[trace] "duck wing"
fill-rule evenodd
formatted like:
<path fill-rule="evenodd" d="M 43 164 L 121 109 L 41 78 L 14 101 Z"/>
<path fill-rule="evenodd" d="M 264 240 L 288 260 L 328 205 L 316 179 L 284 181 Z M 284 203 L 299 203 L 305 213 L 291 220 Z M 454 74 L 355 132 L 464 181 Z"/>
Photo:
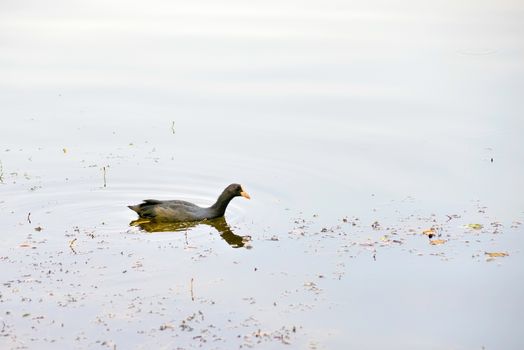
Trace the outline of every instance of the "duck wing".
<path fill-rule="evenodd" d="M 129 208 L 136 212 L 142 218 L 148 218 L 163 221 L 170 221 L 174 222 L 185 221 L 192 221 L 203 220 L 209 216 L 208 209 L 200 207 L 190 202 L 179 200 L 173 200 L 163 201 L 151 199 L 149 199 L 142 201 L 144 202 L 134 206 L 129 206 Z"/>
<path fill-rule="evenodd" d="M 156 204 L 172 207 L 174 206 L 178 206 L 192 208 L 202 208 L 190 202 L 185 201 L 181 200 L 171 200 L 163 201 L 151 200 L 147 200 L 153 202 Z"/>
<path fill-rule="evenodd" d="M 152 199 L 146 199 L 145 201 L 144 199 L 142 204 L 160 204 L 164 201 Z"/>

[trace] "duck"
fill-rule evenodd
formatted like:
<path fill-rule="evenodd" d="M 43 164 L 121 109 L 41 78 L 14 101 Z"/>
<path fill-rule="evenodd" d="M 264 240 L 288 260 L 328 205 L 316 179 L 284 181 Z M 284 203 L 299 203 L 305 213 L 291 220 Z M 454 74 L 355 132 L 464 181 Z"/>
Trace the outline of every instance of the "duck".
<path fill-rule="evenodd" d="M 246 192 L 240 184 L 233 183 L 226 187 L 220 195 L 214 204 L 209 207 L 201 207 L 190 202 L 179 200 L 168 200 L 164 201 L 152 199 L 145 199 L 141 204 L 127 206 L 137 213 L 140 219 L 146 219 L 158 222 L 187 222 L 207 220 L 223 217 L 228 205 L 233 198 L 240 196 L 247 199 L 251 199 L 250 195 Z"/>

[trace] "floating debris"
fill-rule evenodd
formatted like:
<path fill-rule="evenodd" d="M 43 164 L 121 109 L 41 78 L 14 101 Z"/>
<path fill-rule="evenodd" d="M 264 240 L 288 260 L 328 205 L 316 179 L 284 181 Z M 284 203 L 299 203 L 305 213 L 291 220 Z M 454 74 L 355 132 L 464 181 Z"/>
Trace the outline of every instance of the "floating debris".
<path fill-rule="evenodd" d="M 472 229 L 475 230 L 479 230 L 483 228 L 484 227 L 480 224 L 476 223 L 472 224 L 468 224 L 466 225 L 467 227 Z"/>
<path fill-rule="evenodd" d="M 430 244 L 433 245 L 440 245 L 446 243 L 446 240 L 440 239 L 433 239 L 435 240 L 430 240 Z"/>
<path fill-rule="evenodd" d="M 159 328 L 160 331 L 163 331 L 167 329 L 174 329 L 175 327 L 173 325 L 169 323 L 164 323 L 166 324 L 162 324 Z"/>
<path fill-rule="evenodd" d="M 194 282 L 194 278 L 191 278 L 190 283 L 190 290 L 191 300 L 194 301 L 195 301 L 194 292 L 194 286 L 193 288 Z"/>
<path fill-rule="evenodd" d="M 76 255 L 76 249 L 75 251 L 74 246 L 77 240 L 77 238 L 75 238 L 69 242 L 69 247 Z"/>
<path fill-rule="evenodd" d="M 451 214 L 453 215 L 447 215 L 445 216 L 449 219 L 447 220 L 448 222 L 453 219 L 457 219 L 461 217 L 462 216 L 455 214 Z"/>
<path fill-rule="evenodd" d="M 105 166 L 102 168 L 103 172 L 103 186 L 105 189 L 107 184 L 106 179 L 106 168 Z"/>
<path fill-rule="evenodd" d="M 491 258 L 502 257 L 510 256 L 509 255 L 509 254 L 505 252 L 485 252 L 485 256 L 486 255 Z"/>
<path fill-rule="evenodd" d="M 435 228 L 429 228 L 431 229 L 427 229 L 423 231 L 422 230 L 422 235 L 423 234 L 429 237 L 430 239 L 433 238 L 436 234 L 437 233 Z"/>
<path fill-rule="evenodd" d="M 308 290 L 313 292 L 317 294 L 320 293 L 321 289 L 317 287 L 317 285 L 313 282 L 305 282 L 304 285 L 304 287 Z"/>

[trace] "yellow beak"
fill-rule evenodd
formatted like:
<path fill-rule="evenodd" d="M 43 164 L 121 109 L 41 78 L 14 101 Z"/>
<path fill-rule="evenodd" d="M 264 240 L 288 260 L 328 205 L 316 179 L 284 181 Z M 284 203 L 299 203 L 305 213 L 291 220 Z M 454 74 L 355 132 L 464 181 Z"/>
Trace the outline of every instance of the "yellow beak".
<path fill-rule="evenodd" d="M 247 199 L 250 199 L 251 198 L 249 194 L 243 190 L 240 192 L 240 194 L 241 196 Z"/>

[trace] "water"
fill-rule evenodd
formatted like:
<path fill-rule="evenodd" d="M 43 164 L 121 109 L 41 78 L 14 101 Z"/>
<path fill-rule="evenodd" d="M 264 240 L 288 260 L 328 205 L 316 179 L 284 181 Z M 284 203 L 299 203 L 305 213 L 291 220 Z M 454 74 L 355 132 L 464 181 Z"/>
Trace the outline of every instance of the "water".
<path fill-rule="evenodd" d="M 521 333 L 523 283 L 524 149 L 523 145 L 524 7 L 518 2 L 349 2 L 151 2 L 137 5 L 113 0 L 109 2 L 3 2 L 0 6 L 0 203 L 1 227 L 0 348 L 197 348 L 398 349 L 521 349 L 524 345 Z M 227 184 L 241 182 L 253 200 L 233 199 L 223 220 L 214 225 L 154 228 L 151 233 L 129 225 L 137 216 L 126 207 L 147 198 L 187 200 L 209 206 Z M 433 227 L 445 244 L 431 245 L 423 231 Z M 509 256 L 490 259 L 484 252 L 507 252 Z M 478 223 L 480 230 L 465 226 Z"/>

